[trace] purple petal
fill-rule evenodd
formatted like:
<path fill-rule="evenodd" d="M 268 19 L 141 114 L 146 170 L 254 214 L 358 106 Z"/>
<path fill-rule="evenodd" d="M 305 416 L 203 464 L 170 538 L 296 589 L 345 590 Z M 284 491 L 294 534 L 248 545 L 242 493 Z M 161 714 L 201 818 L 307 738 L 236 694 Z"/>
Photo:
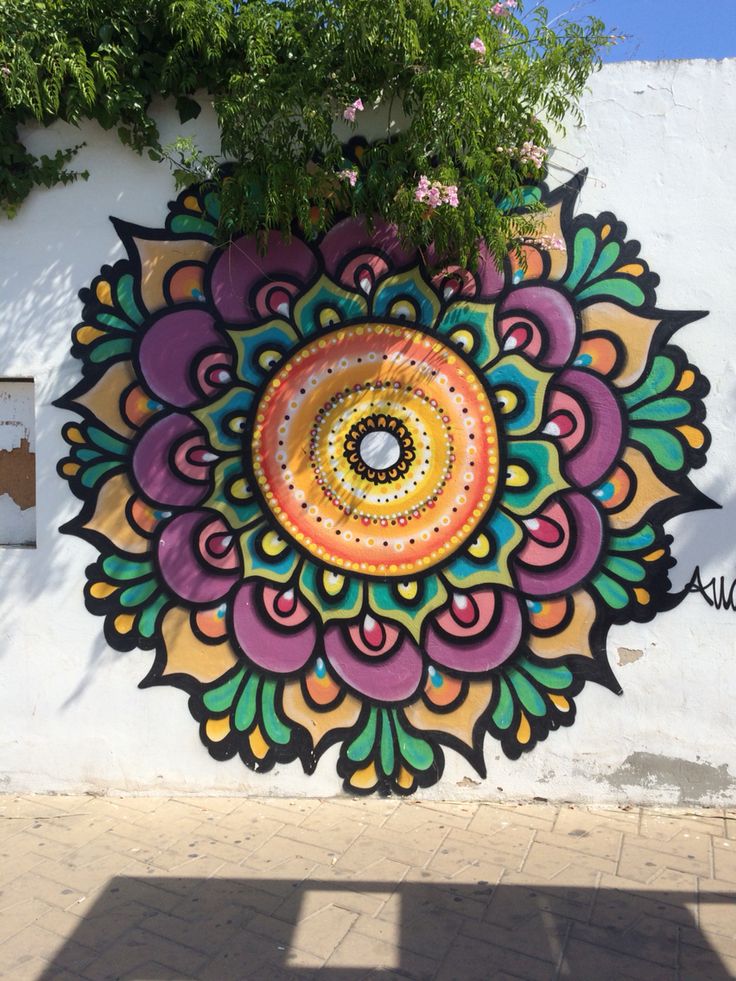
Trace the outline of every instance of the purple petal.
<path fill-rule="evenodd" d="M 391 267 L 397 268 L 408 265 L 416 259 L 416 253 L 412 250 L 406 250 L 400 244 L 395 226 L 387 224 L 378 218 L 375 222 L 373 232 L 369 231 L 363 218 L 347 218 L 335 225 L 325 236 L 319 248 L 324 258 L 326 272 L 334 279 L 338 278 L 341 266 L 348 260 L 359 252 L 376 252 L 387 258 Z"/>
<path fill-rule="evenodd" d="M 327 630 L 324 640 L 325 652 L 332 668 L 348 686 L 364 696 L 384 702 L 402 701 L 413 695 L 421 682 L 423 671 L 422 655 L 412 641 L 405 637 L 399 644 L 394 653 L 376 660 L 358 654 L 350 643 L 347 633 L 341 626 L 333 626 Z"/>
<path fill-rule="evenodd" d="M 555 388 L 569 391 L 580 400 L 585 410 L 586 429 L 582 440 L 568 455 L 562 446 L 565 475 L 580 487 L 590 487 L 599 481 L 608 471 L 620 454 L 623 431 L 621 412 L 614 396 L 605 382 L 592 373 L 571 369 L 561 372 L 555 382 Z"/>
<path fill-rule="evenodd" d="M 211 283 L 212 298 L 221 317 L 229 322 L 248 323 L 262 319 L 255 302 L 254 289 L 260 285 L 283 278 L 287 283 L 298 282 L 304 284 L 317 272 L 317 265 L 313 252 L 305 243 L 295 237 L 288 245 L 278 232 L 270 232 L 268 249 L 265 255 L 260 254 L 255 239 L 251 236 L 243 236 L 235 240 L 225 249 L 213 268 Z"/>
<path fill-rule="evenodd" d="M 172 520 L 162 529 L 157 546 L 157 558 L 162 577 L 170 589 L 178 596 L 188 602 L 197 603 L 212 603 L 221 600 L 242 575 L 236 543 L 232 539 L 223 551 L 222 544 L 230 537 L 230 530 L 221 517 L 214 512 L 200 510 L 181 515 Z M 219 555 L 213 555 L 213 549 L 207 549 L 208 541 L 216 544 Z"/>
<path fill-rule="evenodd" d="M 149 500 L 163 506 L 190 507 L 198 504 L 207 496 L 211 484 L 209 467 L 187 466 L 185 474 L 177 465 L 177 448 L 188 441 L 205 443 L 205 433 L 200 424 L 189 416 L 179 413 L 173 413 L 157 419 L 143 434 L 134 451 L 132 463 L 133 473 L 139 486 Z"/>
<path fill-rule="evenodd" d="M 243 651 L 251 661 L 265 670 L 286 674 L 294 672 L 302 668 L 313 652 L 318 634 L 309 614 L 294 626 L 286 624 L 294 619 L 293 613 L 279 621 L 277 610 L 273 604 L 265 604 L 263 600 L 263 589 L 254 583 L 243 585 L 237 592 L 233 605 L 233 626 L 235 637 Z M 298 607 L 305 609 L 297 600 Z"/>
<path fill-rule="evenodd" d="M 139 352 L 140 368 L 148 388 L 163 401 L 180 408 L 201 404 L 204 400 L 201 389 L 196 384 L 194 367 L 201 354 L 207 351 L 228 351 L 222 334 L 215 328 L 213 316 L 202 310 L 182 310 L 166 314 L 153 324 L 144 335 Z"/>
<path fill-rule="evenodd" d="M 603 525 L 600 513 L 594 503 L 578 492 L 569 492 L 559 499 L 559 503 L 565 506 L 569 520 L 568 536 L 572 546 L 564 560 L 557 560 L 548 568 L 536 568 L 516 563 L 516 578 L 520 589 L 528 595 L 540 597 L 564 593 L 578 586 L 591 572 L 599 557 L 603 540 Z"/>
<path fill-rule="evenodd" d="M 452 670 L 470 674 L 487 672 L 507 660 L 515 651 L 521 639 L 523 623 L 519 602 L 509 590 L 495 590 L 495 606 L 491 620 L 479 634 L 471 635 L 459 628 L 455 640 L 446 629 L 436 630 L 435 624 L 443 623 L 446 628 L 449 624 L 447 616 L 439 615 L 430 627 L 427 635 L 426 648 L 428 657 L 434 662 Z"/>
<path fill-rule="evenodd" d="M 539 329 L 544 342 L 543 352 L 537 360 L 542 365 L 549 367 L 558 367 L 564 365 L 572 352 L 577 336 L 577 327 L 575 313 L 568 299 L 559 291 L 550 287 L 530 285 L 518 287 L 511 292 L 500 305 L 497 317 L 503 319 L 516 315 L 522 318 L 528 317 Z"/>

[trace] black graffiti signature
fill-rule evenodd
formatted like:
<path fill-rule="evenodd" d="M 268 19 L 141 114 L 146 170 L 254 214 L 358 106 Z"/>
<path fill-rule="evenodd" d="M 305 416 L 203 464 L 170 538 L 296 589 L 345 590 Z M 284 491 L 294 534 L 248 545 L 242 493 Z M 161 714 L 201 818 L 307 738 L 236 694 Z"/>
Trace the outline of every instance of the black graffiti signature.
<path fill-rule="evenodd" d="M 684 594 L 697 593 L 704 599 L 709 606 L 719 610 L 736 610 L 736 578 L 728 584 L 725 576 L 713 577 L 705 583 L 702 581 L 700 567 L 696 566 L 688 583 L 683 591 Z"/>

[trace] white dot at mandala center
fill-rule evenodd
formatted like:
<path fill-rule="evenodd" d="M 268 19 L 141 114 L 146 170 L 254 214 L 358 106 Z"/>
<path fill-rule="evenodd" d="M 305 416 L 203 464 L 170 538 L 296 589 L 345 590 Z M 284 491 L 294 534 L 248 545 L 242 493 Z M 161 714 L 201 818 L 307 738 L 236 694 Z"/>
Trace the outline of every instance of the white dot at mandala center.
<path fill-rule="evenodd" d="M 367 434 L 361 441 L 358 452 L 363 463 L 368 467 L 375 470 L 383 470 L 394 466 L 399 460 L 401 456 L 401 450 L 399 442 L 393 434 L 381 431 L 375 431 Z"/>

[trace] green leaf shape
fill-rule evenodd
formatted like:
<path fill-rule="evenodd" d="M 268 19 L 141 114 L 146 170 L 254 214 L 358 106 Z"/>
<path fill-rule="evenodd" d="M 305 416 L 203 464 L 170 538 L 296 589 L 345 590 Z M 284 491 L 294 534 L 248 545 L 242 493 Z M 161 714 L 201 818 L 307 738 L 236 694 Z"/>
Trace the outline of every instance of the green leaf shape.
<path fill-rule="evenodd" d="M 374 318 L 389 318 L 393 320 L 405 320 L 408 327 L 414 323 L 430 329 L 436 322 L 440 309 L 439 299 L 432 287 L 425 282 L 417 266 L 410 270 L 387 278 L 380 283 L 373 296 L 372 312 Z"/>
<path fill-rule="evenodd" d="M 506 677 L 509 683 L 515 691 L 523 708 L 532 715 L 539 718 L 543 717 L 547 712 L 546 702 L 532 682 L 515 668 L 509 668 L 506 673 Z"/>
<path fill-rule="evenodd" d="M 614 580 L 605 573 L 600 572 L 591 580 L 591 584 L 600 595 L 606 604 L 613 609 L 618 610 L 622 610 L 628 605 L 629 597 L 627 590 L 619 583 Z"/>
<path fill-rule="evenodd" d="M 498 688 L 499 694 L 497 703 L 492 716 L 493 723 L 501 730 L 508 730 L 512 723 L 514 718 L 514 701 L 508 684 L 502 673 L 498 678 Z"/>
<path fill-rule="evenodd" d="M 482 562 L 469 555 L 466 546 L 443 569 L 443 576 L 451 586 L 457 589 L 467 589 L 477 586 L 492 585 L 513 586 L 513 580 L 509 568 L 509 560 L 523 540 L 523 533 L 520 525 L 514 518 L 499 508 L 493 508 L 490 519 L 482 526 L 481 531 L 488 536 L 491 546 L 487 559 Z"/>
<path fill-rule="evenodd" d="M 106 462 L 84 469 L 79 477 L 81 484 L 88 489 L 92 489 L 113 471 L 119 470 L 122 466 L 121 462 L 112 461 Z"/>
<path fill-rule="evenodd" d="M 244 384 L 256 388 L 261 385 L 277 364 L 287 357 L 298 341 L 298 335 L 291 325 L 281 320 L 276 320 L 248 330 L 232 330 L 228 332 L 236 350 L 236 372 L 238 377 Z"/>
<path fill-rule="evenodd" d="M 157 591 L 158 585 L 156 579 L 149 579 L 124 589 L 120 594 L 119 601 L 122 607 L 127 608 L 131 608 L 139 606 L 152 596 Z"/>
<path fill-rule="evenodd" d="M 672 386 L 675 380 L 677 369 L 673 359 L 665 355 L 658 355 L 653 361 L 650 369 L 644 381 L 634 389 L 623 394 L 624 402 L 630 409 L 649 399 L 654 398 L 662 394 Z"/>
<path fill-rule="evenodd" d="M 662 570 L 657 562 L 646 562 L 647 553 L 658 546 L 654 528 L 648 523 L 628 533 L 611 535 L 602 568 L 592 581 L 592 585 L 608 606 L 619 612 L 634 603 L 636 607 L 642 606 L 642 601 L 635 592 L 637 586 L 643 586 L 648 593 L 648 582 L 661 578 Z"/>
<path fill-rule="evenodd" d="M 400 755 L 408 765 L 410 769 L 416 772 L 425 772 L 435 763 L 435 753 L 430 743 L 426 740 L 409 732 L 399 711 L 393 709 L 393 720 L 397 737 Z"/>
<path fill-rule="evenodd" d="M 423 626 L 428 615 L 442 606 L 447 601 L 447 591 L 437 576 L 429 576 L 424 579 L 400 584 L 394 581 L 380 582 L 371 581 L 366 584 L 368 603 L 372 611 L 381 618 L 385 618 L 401 624 L 418 644 Z M 407 601 L 399 591 L 399 585 L 406 587 L 416 587 L 416 598 Z"/>
<path fill-rule="evenodd" d="M 642 565 L 634 559 L 613 556 L 605 560 L 604 567 L 619 578 L 634 583 L 642 583 L 646 578 L 646 572 Z"/>
<path fill-rule="evenodd" d="M 368 306 L 365 298 L 359 294 L 346 291 L 323 275 L 310 290 L 299 299 L 294 308 L 294 320 L 299 332 L 303 337 L 307 337 L 331 327 L 336 328 L 348 321 L 367 318 Z"/>
<path fill-rule="evenodd" d="M 366 760 L 370 754 L 373 748 L 376 736 L 378 714 L 378 710 L 373 706 L 369 712 L 365 725 L 361 731 L 348 747 L 346 753 L 349 760 L 356 763 L 360 763 Z"/>
<path fill-rule="evenodd" d="M 132 338 L 121 338 L 102 341 L 95 344 L 89 354 L 89 362 L 96 364 L 100 364 L 129 355 L 132 350 L 133 344 Z"/>
<path fill-rule="evenodd" d="M 569 687 L 573 680 L 573 674 L 565 664 L 560 664 L 553 667 L 540 665 L 523 657 L 518 663 L 521 668 L 547 689 L 554 691 L 561 691 Z"/>
<path fill-rule="evenodd" d="M 617 299 L 633 307 L 638 307 L 644 305 L 646 298 L 645 293 L 637 283 L 630 279 L 616 276 L 618 277 L 601 280 L 581 290 L 577 294 L 578 300 L 592 299 L 596 297 Z"/>
<path fill-rule="evenodd" d="M 537 512 L 552 494 L 565 489 L 569 486 L 562 476 L 560 470 L 558 449 L 553 442 L 545 440 L 509 440 L 507 451 L 507 469 L 501 501 L 502 506 L 514 514 L 525 517 Z M 525 481 L 515 486 L 511 482 L 512 478 Z"/>
<path fill-rule="evenodd" d="M 232 718 L 233 727 L 239 732 L 247 732 L 251 727 L 255 719 L 258 705 L 257 695 L 261 679 L 257 673 L 253 672 L 249 676 L 237 701 Z"/>
<path fill-rule="evenodd" d="M 159 629 L 159 623 L 161 614 L 169 603 L 169 598 L 166 594 L 158 596 L 154 601 L 147 605 L 140 614 L 137 627 L 139 634 L 149 640 L 152 639 Z"/>
<path fill-rule="evenodd" d="M 501 199 L 497 206 L 499 211 L 506 213 L 520 209 L 529 207 L 541 201 L 542 195 L 541 189 L 535 185 L 526 185 L 517 189 L 511 194 Z"/>
<path fill-rule="evenodd" d="M 244 472 L 242 458 L 237 456 L 218 463 L 213 470 L 214 491 L 200 506 L 218 511 L 225 517 L 229 526 L 235 530 L 251 524 L 262 515 L 261 507 L 253 496 L 237 498 L 232 494 L 232 488 L 238 481 L 248 485 Z"/>
<path fill-rule="evenodd" d="M 643 446 L 648 449 L 658 465 L 669 472 L 676 472 L 682 470 L 685 466 L 685 454 L 681 441 L 672 433 L 664 429 L 639 426 L 633 426 L 630 431 L 630 440 Z"/>
<path fill-rule="evenodd" d="M 279 745 L 287 745 L 291 738 L 291 729 L 281 721 L 277 714 L 275 704 L 277 689 L 277 682 L 271 679 L 266 679 L 263 683 L 261 693 L 261 711 L 266 733 L 271 741 Z"/>
<path fill-rule="evenodd" d="M 134 291 L 135 281 L 133 276 L 129 272 L 120 276 L 116 285 L 116 297 L 118 304 L 125 315 L 130 322 L 136 325 L 140 325 L 144 319 L 144 314 L 140 309 L 137 304 Z"/>
<path fill-rule="evenodd" d="M 610 268 L 614 266 L 621 252 L 621 247 L 620 243 L 614 240 L 607 243 L 601 250 L 597 260 L 587 277 L 588 280 L 595 280 L 607 272 Z"/>
<path fill-rule="evenodd" d="M 116 437 L 106 431 L 94 426 L 88 426 L 86 429 L 86 434 L 89 441 L 109 455 L 114 455 L 122 458 L 128 455 L 130 448 L 130 444 L 126 441 Z"/>
<path fill-rule="evenodd" d="M 243 441 L 248 436 L 250 423 L 249 413 L 254 399 L 254 393 L 250 388 L 238 387 L 232 389 L 219 399 L 202 408 L 196 409 L 192 413 L 202 424 L 207 431 L 211 446 L 215 449 L 230 453 L 241 453 Z"/>
<path fill-rule="evenodd" d="M 572 291 L 586 278 L 588 270 L 594 258 L 597 246 L 597 238 L 593 230 L 583 226 L 576 233 L 573 244 L 573 261 L 569 272 L 564 282 L 568 289 Z"/>
<path fill-rule="evenodd" d="M 106 577 L 113 582 L 128 582 L 149 577 L 153 572 L 153 563 L 145 559 L 130 559 L 118 554 L 113 554 L 106 557 L 102 562 L 102 569 Z"/>
<path fill-rule="evenodd" d="M 499 349 L 494 330 L 494 306 L 487 304 L 480 304 L 465 300 L 456 300 L 449 305 L 437 326 L 437 333 L 450 343 L 456 345 L 481 369 L 498 357 Z"/>
<path fill-rule="evenodd" d="M 688 415 L 690 411 L 690 404 L 686 399 L 679 397 L 667 397 L 647 402 L 630 413 L 630 420 L 634 423 L 643 422 L 664 423 L 678 420 Z"/>
<path fill-rule="evenodd" d="M 242 532 L 238 539 L 243 562 L 243 579 L 259 578 L 281 583 L 285 582 L 291 578 L 299 563 L 299 556 L 289 543 L 263 524 L 259 524 Z M 269 554 L 268 545 L 276 540 L 282 545 L 277 554 Z"/>
<path fill-rule="evenodd" d="M 307 560 L 302 566 L 299 579 L 299 590 L 301 594 L 318 614 L 324 623 L 332 620 L 356 618 L 363 605 L 364 587 L 363 582 L 359 579 L 318 566 Z M 328 590 L 327 586 L 333 589 L 332 595 Z"/>
<path fill-rule="evenodd" d="M 655 532 L 652 526 L 647 524 L 636 530 L 627 534 L 612 534 L 609 543 L 609 552 L 625 553 L 629 552 L 649 550 L 653 547 L 656 541 L 656 537 Z"/>
<path fill-rule="evenodd" d="M 202 217 L 186 214 L 172 216 L 170 223 L 170 230 L 176 234 L 202 236 L 213 240 L 217 231 L 216 224 Z"/>
<path fill-rule="evenodd" d="M 524 358 L 516 355 L 503 358 L 486 372 L 487 378 L 497 397 L 499 392 L 511 392 L 518 402 L 508 410 L 502 403 L 497 416 L 507 433 L 515 437 L 527 435 L 535 431 L 542 422 L 546 393 L 552 374 L 534 367 Z"/>
<path fill-rule="evenodd" d="M 230 678 L 216 687 L 210 689 L 203 695 L 203 704 L 208 711 L 218 715 L 228 711 L 231 707 L 245 675 L 245 669 L 241 668 Z"/>
<path fill-rule="evenodd" d="M 392 729 L 390 712 L 382 708 L 380 715 L 381 730 L 380 739 L 380 760 L 381 768 L 386 777 L 390 777 L 394 774 L 396 767 L 396 760 L 394 748 L 394 734 Z"/>

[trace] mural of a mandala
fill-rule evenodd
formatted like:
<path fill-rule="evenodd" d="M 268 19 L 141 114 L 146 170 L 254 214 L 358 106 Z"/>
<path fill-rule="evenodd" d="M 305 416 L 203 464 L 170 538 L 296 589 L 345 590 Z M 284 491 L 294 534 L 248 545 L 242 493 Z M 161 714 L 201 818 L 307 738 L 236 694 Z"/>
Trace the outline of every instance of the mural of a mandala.
<path fill-rule="evenodd" d="M 338 771 L 348 791 L 410 793 L 441 778 L 445 746 L 458 751 L 484 776 L 484 740 L 491 735 L 512 759 L 575 719 L 575 698 L 589 679 L 621 692 L 605 657 L 610 625 L 647 619 L 675 604 L 666 572 L 673 564 L 663 522 L 678 513 L 710 505 L 686 476 L 703 463 L 710 438 L 702 423 L 707 382 L 669 340 L 677 329 L 703 315 L 657 309 L 654 275 L 614 214 L 573 214 L 581 178 L 562 188 L 528 187 L 525 200 L 544 199 L 546 249 L 531 243 L 499 269 L 485 252 L 476 271 L 444 268 L 401 247 L 391 229 L 347 217 L 318 240 L 272 236 L 265 256 L 248 237 L 216 246 L 217 198 L 203 187 L 186 190 L 171 207 L 165 229 L 153 230 L 114 221 L 128 254 L 81 292 L 84 321 L 74 329 L 72 354 L 82 362 L 83 380 L 57 404 L 83 417 L 63 430 L 71 451 L 58 468 L 84 506 L 62 530 L 90 541 L 101 555 L 87 571 L 86 605 L 104 618 L 107 642 L 117 650 L 152 649 L 156 660 L 143 686 L 170 684 L 186 690 L 205 745 L 217 760 L 236 755 L 256 771 L 296 759 L 311 773 L 327 747 L 339 742 Z"/>

